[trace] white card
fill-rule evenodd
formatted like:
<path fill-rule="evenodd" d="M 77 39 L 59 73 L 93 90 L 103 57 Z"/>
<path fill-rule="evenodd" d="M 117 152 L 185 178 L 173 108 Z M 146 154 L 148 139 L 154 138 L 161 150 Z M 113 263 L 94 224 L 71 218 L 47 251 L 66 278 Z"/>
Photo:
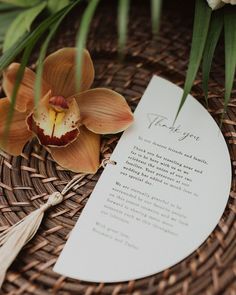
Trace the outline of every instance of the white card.
<path fill-rule="evenodd" d="M 74 278 L 91 282 L 114 282 L 132 280 L 151 275 L 169 268 L 189 255 L 203 243 L 214 229 L 222 215 L 228 199 L 231 181 L 231 167 L 229 153 L 224 139 L 216 123 L 199 102 L 189 95 L 174 126 L 172 125 L 177 111 L 183 90 L 168 81 L 158 77 L 153 77 L 134 114 L 135 120 L 133 125 L 124 132 L 111 157 L 118 165 L 108 164 L 101 176 L 68 241 L 54 268 L 60 274 Z"/>

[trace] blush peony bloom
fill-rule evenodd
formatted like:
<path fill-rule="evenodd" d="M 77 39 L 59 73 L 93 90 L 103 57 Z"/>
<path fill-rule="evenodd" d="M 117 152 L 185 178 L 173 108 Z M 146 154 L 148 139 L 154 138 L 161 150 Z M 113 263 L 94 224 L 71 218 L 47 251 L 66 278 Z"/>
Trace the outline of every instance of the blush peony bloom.
<path fill-rule="evenodd" d="M 214 10 L 218 9 L 222 7 L 227 3 L 232 5 L 236 5 L 236 0 L 207 0 L 208 4 L 212 9 L 213 10 Z"/>
<path fill-rule="evenodd" d="M 126 129 L 133 122 L 133 115 L 124 97 L 114 91 L 104 88 L 89 89 L 94 79 L 94 67 L 88 51 L 84 49 L 80 93 L 76 93 L 76 77 L 75 72 L 76 48 L 63 48 L 48 56 L 44 62 L 43 73 L 43 79 L 41 89 L 42 97 L 36 110 L 34 107 L 34 93 L 35 73 L 26 67 L 23 78 L 17 94 L 14 115 L 10 130 L 9 135 L 4 144 L 0 142 L 0 148 L 12 155 L 20 155 L 26 142 L 36 136 L 41 144 L 47 146 L 54 160 L 63 167 L 76 172 L 95 173 L 99 167 L 100 143 L 100 134 L 110 134 L 120 132 Z M 10 100 L 14 86 L 18 69 L 20 65 L 16 63 L 12 63 L 6 70 L 3 75 L 3 88 L 7 97 L 0 99 L 0 138 L 3 137 L 5 123 L 10 107 Z"/>

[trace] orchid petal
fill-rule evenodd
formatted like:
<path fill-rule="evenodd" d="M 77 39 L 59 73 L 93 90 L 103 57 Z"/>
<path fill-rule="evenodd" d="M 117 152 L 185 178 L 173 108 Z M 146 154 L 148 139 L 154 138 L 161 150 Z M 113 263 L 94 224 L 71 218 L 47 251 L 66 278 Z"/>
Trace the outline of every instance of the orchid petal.
<path fill-rule="evenodd" d="M 34 92 L 35 74 L 33 71 L 28 68 L 25 68 L 24 74 L 19 88 L 17 94 L 16 98 L 15 109 L 20 112 L 27 112 L 25 111 L 30 110 L 33 108 L 34 100 Z M 4 71 L 3 76 L 3 88 L 9 100 L 11 100 L 11 98 L 16 80 L 18 69 L 19 71 L 20 64 L 16 63 L 13 63 Z M 45 82 L 43 80 L 41 89 L 43 97 L 46 94 L 49 89 Z"/>
<path fill-rule="evenodd" d="M 51 97 L 51 93 L 49 91 L 41 101 L 37 109 L 32 113 L 28 116 L 27 121 L 29 128 L 37 137 L 42 145 L 51 146 L 65 146 L 70 143 L 76 139 L 79 133 L 78 127 L 80 116 L 79 109 L 75 99 L 71 98 L 66 100 L 62 97 Z"/>
<path fill-rule="evenodd" d="M 8 153 L 12 155 L 20 155 L 26 142 L 32 137 L 32 133 L 27 129 L 27 126 L 25 121 L 26 115 L 26 113 L 19 112 L 15 110 L 13 116 L 9 131 L 9 133 L 5 141 L 4 139 L 4 135 L 7 118 L 8 114 L 10 110 L 10 103 L 8 99 L 7 98 L 3 98 L 1 99 L 0 100 L 0 148 Z"/>
<path fill-rule="evenodd" d="M 55 161 L 65 168 L 78 173 L 80 172 L 85 173 L 96 173 L 99 167 L 100 142 L 100 135 L 91 132 L 82 126 L 80 129 L 80 134 L 77 140 L 65 147 L 58 147 L 50 148 L 51 154 Z"/>
<path fill-rule="evenodd" d="M 76 97 L 80 109 L 82 122 L 90 131 L 100 134 L 107 134 L 120 132 L 124 130 L 131 124 L 133 120 L 133 116 L 131 111 L 124 97 L 117 93 L 111 90 L 103 88 L 98 88 L 96 89 L 89 90 L 79 94 Z"/>
<path fill-rule="evenodd" d="M 53 95 L 61 95 L 65 97 L 69 97 L 76 93 L 76 48 L 63 48 L 48 56 L 44 62 L 43 77 L 51 87 Z M 86 50 L 84 50 L 83 58 L 82 75 L 80 90 L 83 91 L 89 89 L 94 79 L 94 69 L 92 61 L 89 52 Z"/>

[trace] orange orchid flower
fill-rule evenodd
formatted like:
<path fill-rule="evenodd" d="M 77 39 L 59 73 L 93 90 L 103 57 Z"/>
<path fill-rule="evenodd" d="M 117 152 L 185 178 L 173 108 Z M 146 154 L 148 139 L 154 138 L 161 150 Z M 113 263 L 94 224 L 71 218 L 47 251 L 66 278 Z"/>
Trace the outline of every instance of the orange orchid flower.
<path fill-rule="evenodd" d="M 47 146 L 54 160 L 63 167 L 76 172 L 95 173 L 99 167 L 100 141 L 100 134 L 110 134 L 120 132 L 126 129 L 133 122 L 133 115 L 124 97 L 114 91 L 104 88 L 97 88 L 88 90 L 92 84 L 94 79 L 94 67 L 89 52 L 84 50 L 83 57 L 82 76 L 80 93 L 76 93 L 76 79 L 75 70 L 76 48 L 63 48 L 48 56 L 44 61 L 42 85 L 41 88 L 42 97 L 36 110 L 34 107 L 34 93 L 35 73 L 26 67 L 23 78 L 17 94 L 14 115 L 10 128 L 9 134 L 5 144 L 0 144 L 0 148 L 12 155 L 20 155 L 27 141 L 36 136 L 41 144 Z M 7 97 L 0 99 L 0 138 L 3 137 L 5 123 L 10 107 L 10 100 L 14 86 L 18 69 L 20 65 L 16 63 L 12 63 L 6 70 L 3 75 L 3 88 Z"/>

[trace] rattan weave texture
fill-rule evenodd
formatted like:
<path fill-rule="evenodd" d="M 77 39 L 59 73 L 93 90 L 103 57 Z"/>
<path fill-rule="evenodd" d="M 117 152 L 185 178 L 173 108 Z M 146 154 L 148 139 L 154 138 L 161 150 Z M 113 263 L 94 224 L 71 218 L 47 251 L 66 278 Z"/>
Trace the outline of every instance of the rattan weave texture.
<path fill-rule="evenodd" d="M 110 294 L 114 295 L 123 294 L 143 295 L 160 294 L 168 295 L 207 294 L 224 294 L 231 295 L 236 294 L 236 200 L 235 177 L 236 155 L 236 95 L 235 90 L 227 114 L 223 123 L 222 130 L 229 148 L 233 172 L 232 186 L 227 207 L 218 225 L 214 231 L 201 247 L 184 261 L 165 271 L 144 279 L 116 284 L 93 284 L 74 280 L 62 277 L 53 272 L 52 268 L 99 177 L 102 169 L 95 175 L 88 176 L 68 194 L 65 201 L 47 214 L 35 238 L 26 246 L 8 272 L 1 294 L 87 294 Z M 127 54 L 124 62 L 119 62 L 117 58 L 117 40 L 115 30 L 115 4 L 108 1 L 100 6 L 92 25 L 88 45 L 95 64 L 96 74 L 95 86 L 103 86 L 116 90 L 125 96 L 134 110 L 152 75 L 157 74 L 183 87 L 188 58 L 191 38 L 192 6 L 190 15 L 184 11 L 177 11 L 174 4 L 164 8 L 160 37 L 156 40 L 152 40 L 150 24 L 149 7 L 145 1 L 132 8 L 130 23 L 130 35 L 127 47 Z M 63 169 L 54 162 L 46 150 L 35 141 L 26 145 L 21 157 L 12 157 L 2 152 L 0 156 L 0 231 L 15 223 L 43 203 L 47 194 L 57 190 L 61 191 L 64 186 L 74 174 Z M 223 109 L 223 92 L 224 74 L 222 49 L 219 49 L 210 83 L 209 105 L 208 110 L 218 123 Z M 64 24 L 63 28 L 51 46 L 50 51 L 67 46 L 73 46 L 74 42 L 78 16 L 74 12 Z M 101 158 L 108 158 L 117 142 L 119 135 L 103 137 L 101 149 Z M 200 78 L 195 83 L 192 94 L 204 105 L 203 95 L 200 87 Z"/>

